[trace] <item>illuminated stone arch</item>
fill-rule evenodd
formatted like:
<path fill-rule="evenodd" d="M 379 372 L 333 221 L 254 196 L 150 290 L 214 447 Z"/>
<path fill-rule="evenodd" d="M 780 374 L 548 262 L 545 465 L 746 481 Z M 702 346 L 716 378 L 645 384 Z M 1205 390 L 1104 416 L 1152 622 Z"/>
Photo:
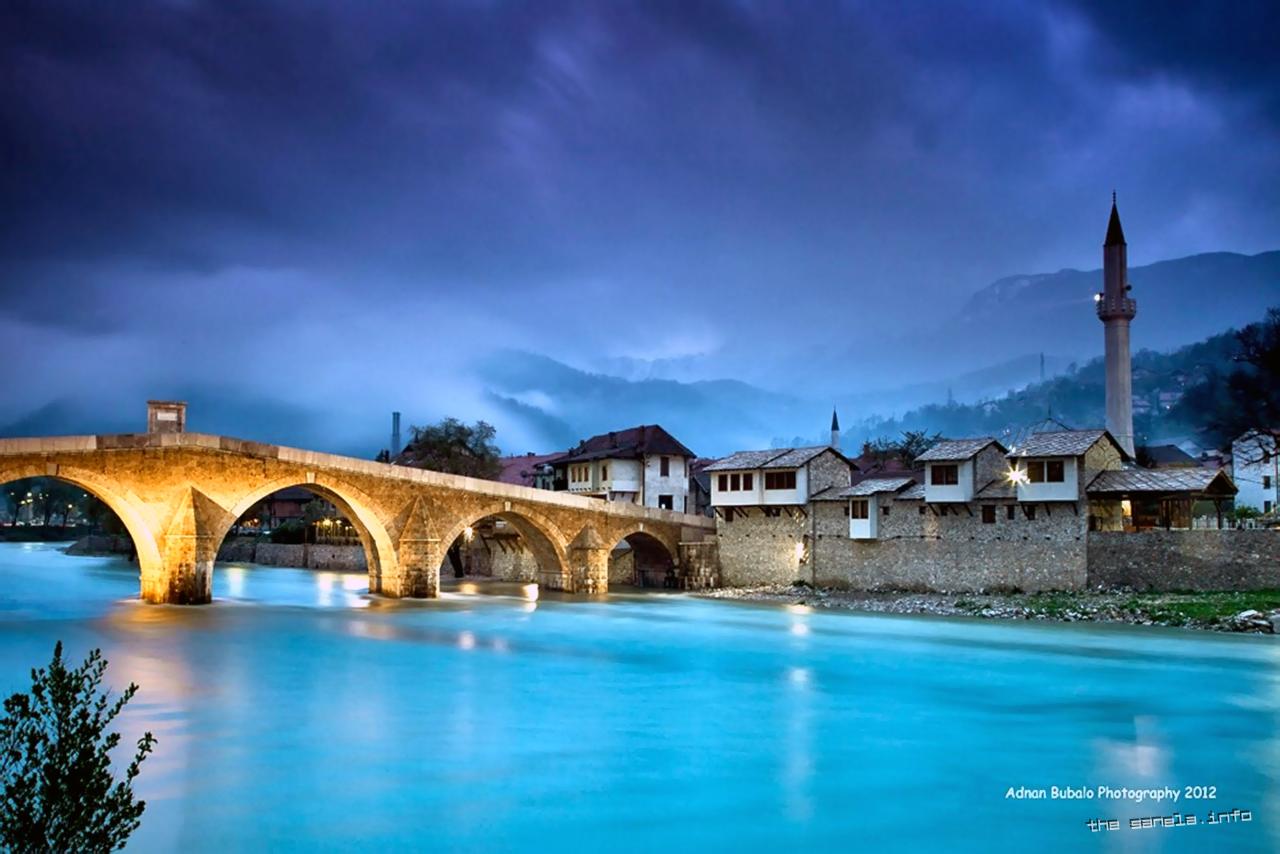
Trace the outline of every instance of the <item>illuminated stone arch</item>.
<path fill-rule="evenodd" d="M 216 542 L 220 547 L 231 527 L 247 512 L 271 494 L 284 489 L 296 487 L 303 488 L 332 503 L 353 525 L 361 541 L 369 574 L 371 592 L 379 592 L 382 578 L 397 574 L 397 555 L 394 543 L 382 520 L 374 509 L 375 503 L 366 493 L 351 485 L 331 478 L 320 476 L 309 482 L 305 477 L 295 475 L 281 477 L 256 487 L 238 499 L 229 512 L 229 519 L 215 532 Z"/>
<path fill-rule="evenodd" d="M 59 480 L 84 490 L 103 502 L 121 521 L 133 542 L 138 558 L 141 577 L 161 573 L 163 563 L 157 533 L 158 525 L 147 510 L 145 504 L 131 491 L 95 472 L 61 465 L 53 466 L 32 463 L 0 469 L 0 486 L 19 480 L 38 477 Z"/>
<path fill-rule="evenodd" d="M 569 544 L 559 526 L 542 514 L 524 507 L 512 506 L 510 502 L 496 501 L 456 519 L 440 540 L 442 555 L 467 530 L 487 518 L 501 519 L 517 531 L 539 565 L 538 581 L 553 589 L 569 589 L 567 556 Z"/>

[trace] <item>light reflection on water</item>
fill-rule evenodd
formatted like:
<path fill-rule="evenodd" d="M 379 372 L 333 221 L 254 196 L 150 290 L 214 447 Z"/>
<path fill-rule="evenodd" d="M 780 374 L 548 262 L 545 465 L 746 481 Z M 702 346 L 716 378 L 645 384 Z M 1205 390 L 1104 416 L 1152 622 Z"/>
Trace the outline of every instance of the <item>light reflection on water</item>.
<path fill-rule="evenodd" d="M 0 689 L 18 689 L 61 637 L 73 656 L 101 645 L 114 685 L 136 681 L 142 689 L 127 711 L 128 738 L 150 728 L 161 740 L 138 785 L 149 806 L 130 850 L 392 849 L 495 850 L 934 850 L 1277 851 L 1279 647 L 1273 639 L 1131 629 L 864 616 L 704 601 L 669 595 L 577 601 L 525 585 L 451 584 L 437 602 L 396 602 L 368 596 L 364 576 L 245 565 L 217 566 L 213 607 L 149 607 L 136 601 L 137 569 L 117 560 L 68 557 L 47 546 L 0 545 Z M 1004 800 L 1008 786 L 1217 786 L 1217 808 L 1253 808 L 1251 826 L 1130 831 L 1105 839 L 1088 834 L 1085 819 L 1202 810 L 1209 806 Z"/>

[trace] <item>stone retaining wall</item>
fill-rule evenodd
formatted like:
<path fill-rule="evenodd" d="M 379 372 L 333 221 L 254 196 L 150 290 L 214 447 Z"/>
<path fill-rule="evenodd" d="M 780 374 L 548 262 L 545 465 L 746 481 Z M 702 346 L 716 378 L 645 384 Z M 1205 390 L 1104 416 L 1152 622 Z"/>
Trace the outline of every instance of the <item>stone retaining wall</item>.
<path fill-rule="evenodd" d="M 358 546 L 305 545 L 295 544 L 258 543 L 252 561 L 262 565 L 296 567 L 334 571 L 366 571 L 367 567 L 363 548 Z"/>
<path fill-rule="evenodd" d="M 1206 591 L 1280 589 L 1280 531 L 1262 530 L 1179 530 L 1175 531 L 1115 532 L 1091 532 L 1088 541 L 1088 586 L 1126 586 L 1141 590 L 1167 591 L 1186 590 Z"/>

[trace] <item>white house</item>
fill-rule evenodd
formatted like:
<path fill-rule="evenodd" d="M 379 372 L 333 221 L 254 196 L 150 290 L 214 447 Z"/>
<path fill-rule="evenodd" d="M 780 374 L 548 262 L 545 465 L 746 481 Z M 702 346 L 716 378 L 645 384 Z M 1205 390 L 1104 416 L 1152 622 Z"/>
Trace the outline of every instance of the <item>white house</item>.
<path fill-rule="evenodd" d="M 1076 502 L 1084 496 L 1088 483 L 1098 471 L 1117 467 L 1130 457 L 1106 429 L 1048 431 L 1031 434 L 1022 444 L 1012 449 L 1007 455 L 1010 467 L 1009 480 L 1016 486 L 1016 497 L 1019 502 Z"/>
<path fill-rule="evenodd" d="M 963 503 L 972 501 L 977 491 L 1004 474 L 1007 467 L 1003 459 L 1008 450 L 992 437 L 942 440 L 916 458 L 916 462 L 924 465 L 925 501 L 929 503 Z"/>
<path fill-rule="evenodd" d="M 1252 507 L 1264 513 L 1269 513 L 1280 508 L 1280 457 L 1278 453 L 1277 430 L 1249 430 L 1232 442 L 1232 479 L 1239 490 L 1234 500 L 1237 507 Z"/>
<path fill-rule="evenodd" d="M 712 508 L 762 506 L 798 506 L 807 504 L 811 496 L 832 486 L 848 487 L 852 465 L 840 452 L 829 446 L 774 449 L 759 451 L 740 451 L 712 463 L 703 470 L 710 476 Z"/>
<path fill-rule="evenodd" d="M 887 478 L 866 478 L 849 487 L 833 487 L 815 496 L 815 500 L 843 500 L 847 502 L 845 512 L 849 521 L 849 538 L 856 540 L 871 540 L 878 539 L 883 518 L 889 515 L 894 500 L 916 484 L 913 478 L 902 476 Z"/>
<path fill-rule="evenodd" d="M 638 427 L 598 435 L 584 441 L 554 462 L 557 474 L 556 480 L 567 485 L 568 491 L 602 498 L 681 512 L 693 512 L 689 502 L 689 464 L 696 455 L 659 425 L 643 425 Z"/>

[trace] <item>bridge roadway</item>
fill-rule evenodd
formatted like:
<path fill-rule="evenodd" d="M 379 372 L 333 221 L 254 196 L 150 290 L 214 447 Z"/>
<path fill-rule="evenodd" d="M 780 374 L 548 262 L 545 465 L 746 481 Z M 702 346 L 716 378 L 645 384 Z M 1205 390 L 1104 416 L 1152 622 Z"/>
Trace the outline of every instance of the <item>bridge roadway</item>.
<path fill-rule="evenodd" d="M 53 477 L 74 484 L 98 497 L 119 516 L 137 548 L 142 598 L 151 603 L 201 604 L 212 601 L 212 571 L 219 547 L 233 524 L 267 495 L 286 487 L 303 486 L 336 505 L 358 531 L 367 559 L 370 592 L 392 597 L 437 597 L 440 566 L 454 540 L 483 519 L 497 516 L 518 531 L 537 561 L 541 586 L 577 593 L 607 593 L 609 552 L 622 540 L 650 549 L 659 544 L 679 570 L 680 544 L 714 539 L 715 521 L 705 517 L 207 434 L 155 433 L 0 439 L 0 484 L 28 477 Z"/>

